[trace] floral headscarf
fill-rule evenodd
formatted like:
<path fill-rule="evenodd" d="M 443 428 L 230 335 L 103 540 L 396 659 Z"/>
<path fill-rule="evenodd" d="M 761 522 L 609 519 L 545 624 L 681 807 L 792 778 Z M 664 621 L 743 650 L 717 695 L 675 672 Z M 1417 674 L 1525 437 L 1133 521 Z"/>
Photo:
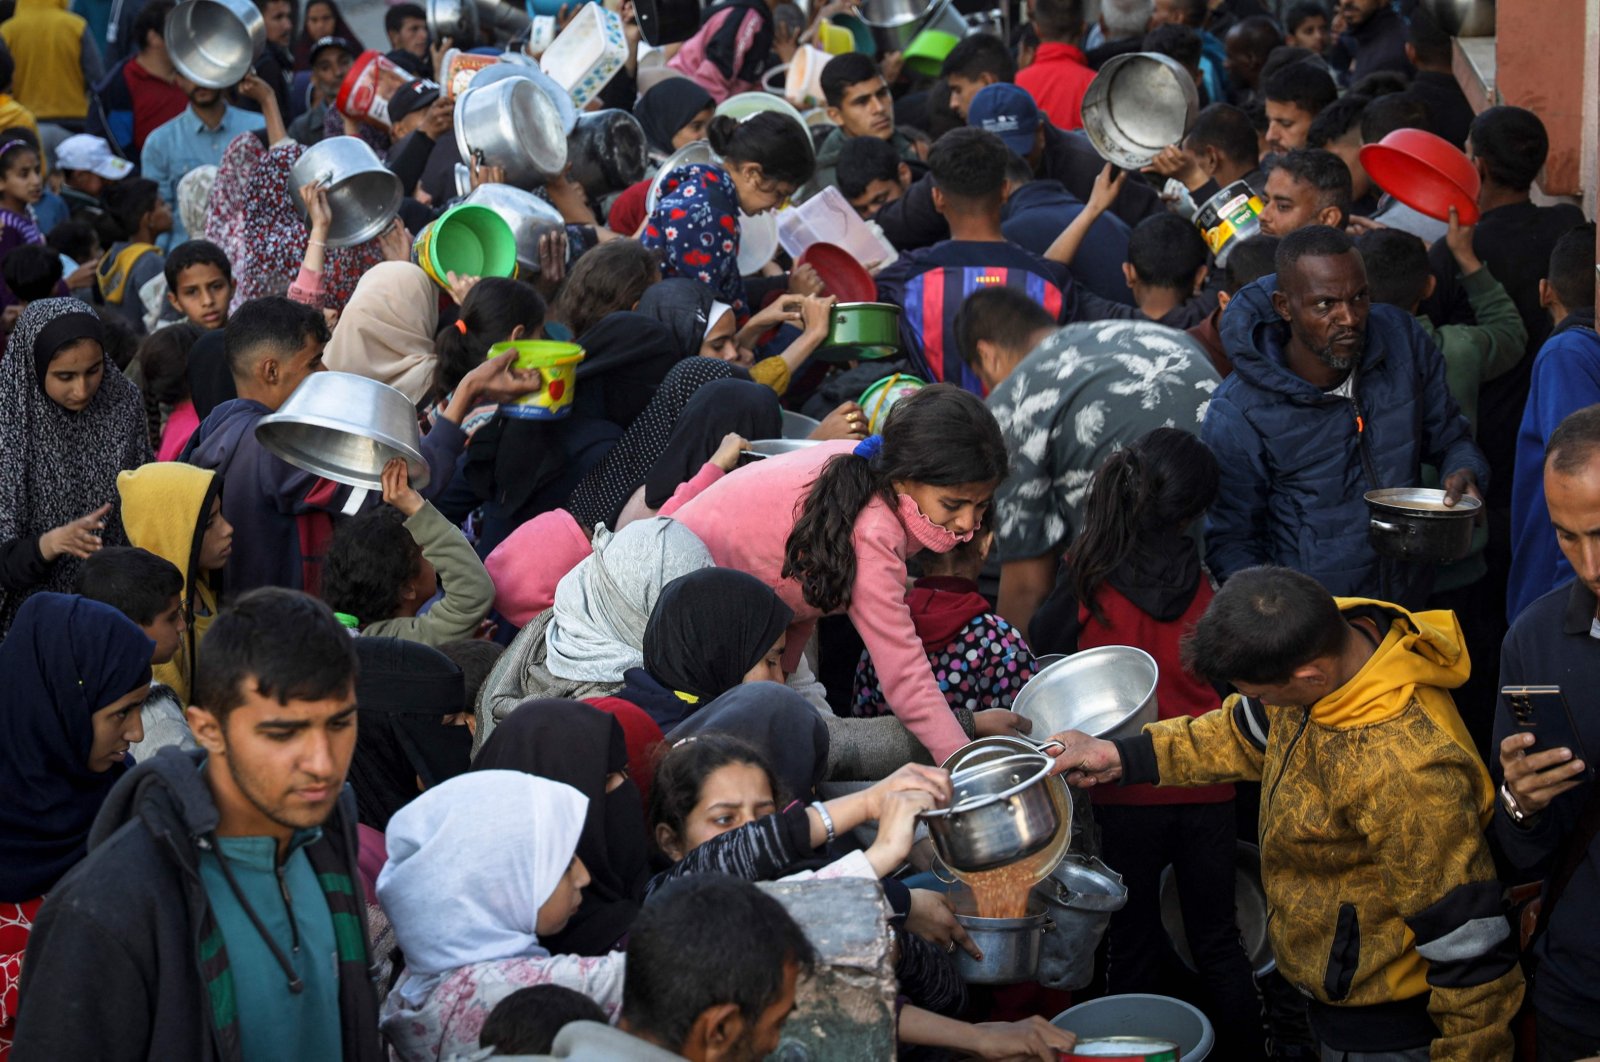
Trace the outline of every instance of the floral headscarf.
<path fill-rule="evenodd" d="M 247 247 L 245 236 L 245 213 L 250 194 L 250 178 L 267 150 L 262 140 L 250 131 L 236 136 L 225 149 L 211 189 L 209 212 L 203 229 L 205 238 L 220 247 L 228 257 L 236 279 L 242 276 Z M 234 301 L 235 308 L 241 300 L 236 297 Z"/>
<path fill-rule="evenodd" d="M 744 283 L 737 264 L 740 244 L 739 205 L 731 175 L 719 165 L 691 164 L 671 171 L 662 181 L 660 198 L 649 217 L 641 243 L 662 253 L 662 277 L 684 277 L 708 285 L 722 302 L 732 305 L 740 322 L 748 317 Z"/>

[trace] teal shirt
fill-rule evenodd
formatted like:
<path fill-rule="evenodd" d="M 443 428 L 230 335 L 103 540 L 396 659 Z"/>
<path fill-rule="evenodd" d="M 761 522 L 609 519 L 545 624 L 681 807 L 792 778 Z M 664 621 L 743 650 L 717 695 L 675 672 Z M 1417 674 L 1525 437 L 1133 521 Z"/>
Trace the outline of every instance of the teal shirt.
<path fill-rule="evenodd" d="M 304 847 L 321 837 L 320 829 L 296 831 L 282 868 L 276 865 L 276 840 L 268 837 L 222 837 L 214 839 L 244 898 L 305 984 L 301 993 L 290 993 L 285 974 L 227 882 L 215 851 L 202 848 L 200 870 L 209 901 L 223 937 L 235 992 L 242 1051 L 245 1062 L 284 1060 L 336 1060 L 342 1057 L 337 948 L 332 915 Z"/>

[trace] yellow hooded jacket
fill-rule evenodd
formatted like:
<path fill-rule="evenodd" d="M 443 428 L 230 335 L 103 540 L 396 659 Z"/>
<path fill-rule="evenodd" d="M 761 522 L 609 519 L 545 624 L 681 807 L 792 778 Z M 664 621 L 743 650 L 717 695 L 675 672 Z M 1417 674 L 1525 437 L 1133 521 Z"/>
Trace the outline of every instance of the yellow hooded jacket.
<path fill-rule="evenodd" d="M 154 667 L 154 679 L 172 688 L 184 704 L 188 703 L 198 659 L 198 646 L 217 611 L 217 584 L 221 574 L 198 570 L 198 559 L 213 501 L 221 495 L 221 480 L 216 472 L 176 462 L 155 462 L 119 474 L 117 482 L 124 525 L 131 545 L 147 550 L 173 563 L 184 576 L 184 602 L 189 631 L 172 662 Z"/>
<path fill-rule="evenodd" d="M 1523 996 L 1523 981 L 1483 830 L 1492 816 L 1494 788 L 1448 693 L 1467 679 L 1471 665 L 1456 616 L 1447 610 L 1412 614 L 1389 603 L 1338 598 L 1343 613 L 1369 616 L 1386 635 L 1366 665 L 1345 685 L 1313 706 L 1263 706 L 1236 695 L 1205 716 L 1172 718 L 1146 727 L 1161 785 L 1191 786 L 1258 780 L 1262 786 L 1259 836 L 1269 932 L 1279 971 L 1302 992 L 1326 1005 L 1358 1007 L 1423 998 L 1439 1033 L 1430 1046 L 1433 1060 L 1510 1058 L 1512 1047 L 1508 1026 Z M 1141 758 L 1137 738 L 1124 749 L 1125 761 Z"/>

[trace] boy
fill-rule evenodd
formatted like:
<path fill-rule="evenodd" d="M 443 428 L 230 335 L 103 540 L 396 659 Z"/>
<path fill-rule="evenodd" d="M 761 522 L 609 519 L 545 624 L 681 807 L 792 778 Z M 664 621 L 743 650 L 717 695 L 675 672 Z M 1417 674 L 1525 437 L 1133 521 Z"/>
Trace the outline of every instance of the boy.
<path fill-rule="evenodd" d="M 181 648 L 188 629 L 183 597 L 183 576 L 172 563 L 146 550 L 132 547 L 106 547 L 89 556 L 81 567 L 77 591 L 85 597 L 108 604 L 134 621 L 155 644 L 151 664 L 157 668 L 170 663 Z M 136 762 L 144 762 L 161 748 L 171 745 L 186 751 L 197 747 L 185 719 L 183 699 L 157 677 L 140 711 L 144 737 L 129 749 Z"/>
<path fill-rule="evenodd" d="M 1209 272 L 1209 249 L 1199 231 L 1193 224 L 1173 214 L 1148 217 L 1133 229 L 1128 242 L 1128 260 L 1123 263 L 1122 272 L 1135 303 L 1146 316 L 1158 321 L 1199 294 Z"/>
<path fill-rule="evenodd" d="M 173 214 L 155 182 L 144 178 L 135 178 L 123 182 L 108 191 L 110 212 L 127 236 L 111 246 L 97 269 L 96 288 L 101 303 L 125 320 L 138 336 L 146 333 L 146 307 L 159 301 L 159 294 L 154 284 L 165 282 L 165 260 L 155 240 L 173 229 Z"/>
<path fill-rule="evenodd" d="M 104 195 L 109 187 L 131 175 L 135 169 L 130 162 L 115 155 L 104 138 L 88 134 L 76 134 L 58 144 L 55 153 L 56 168 L 62 179 L 61 194 L 75 218 L 82 213 L 96 214 L 105 211 Z"/>
<path fill-rule="evenodd" d="M 30 302 L 57 295 L 64 271 L 60 255 L 47 246 L 23 245 L 13 249 L 0 264 L 0 273 L 7 287 L 17 299 L 18 312 Z"/>
<path fill-rule="evenodd" d="M 1266 147 L 1272 153 L 1281 154 L 1307 146 L 1311 124 L 1320 112 L 1338 97 L 1338 89 L 1326 65 L 1318 61 L 1302 61 L 1292 63 L 1266 77 L 1264 87 L 1266 113 L 1270 124 L 1266 136 Z"/>
<path fill-rule="evenodd" d="M 1326 7 L 1320 0 L 1304 0 L 1290 7 L 1284 21 L 1286 33 L 1284 43 L 1290 46 L 1302 47 L 1320 56 L 1324 55 L 1331 43 L 1330 23 Z"/>
<path fill-rule="evenodd" d="M 167 287 L 167 299 L 171 309 L 182 315 L 191 323 L 204 330 L 214 330 L 225 326 L 229 306 L 235 287 L 228 258 L 218 246 L 208 241 L 196 239 L 180 244 L 165 260 L 164 271 Z"/>

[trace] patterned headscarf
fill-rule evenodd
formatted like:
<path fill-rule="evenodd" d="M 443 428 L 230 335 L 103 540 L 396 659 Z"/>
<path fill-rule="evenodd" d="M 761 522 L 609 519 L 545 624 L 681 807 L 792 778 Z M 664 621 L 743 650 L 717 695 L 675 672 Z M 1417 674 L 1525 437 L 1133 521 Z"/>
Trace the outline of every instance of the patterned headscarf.
<path fill-rule="evenodd" d="M 250 178 L 267 150 L 260 138 L 250 131 L 234 137 L 225 150 L 212 187 L 209 211 L 203 231 L 206 239 L 220 247 L 228 257 L 236 279 L 242 279 L 248 244 L 245 237 L 245 214 L 250 195 Z M 236 293 L 234 308 L 241 302 Z"/>
<path fill-rule="evenodd" d="M 203 233 L 209 220 L 210 198 L 219 170 L 218 166 L 204 165 L 191 170 L 180 179 L 177 186 L 178 211 L 186 231 L 196 238 Z"/>

